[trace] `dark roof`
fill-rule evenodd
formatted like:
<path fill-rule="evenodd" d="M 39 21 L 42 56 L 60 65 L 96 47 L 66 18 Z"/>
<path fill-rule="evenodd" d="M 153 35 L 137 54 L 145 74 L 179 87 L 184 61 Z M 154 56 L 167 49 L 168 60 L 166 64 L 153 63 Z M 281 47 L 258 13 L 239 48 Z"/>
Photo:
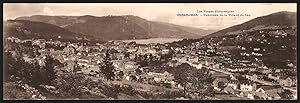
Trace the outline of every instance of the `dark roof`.
<path fill-rule="evenodd" d="M 243 79 L 239 81 L 241 84 L 253 84 L 256 83 L 247 79 Z"/>

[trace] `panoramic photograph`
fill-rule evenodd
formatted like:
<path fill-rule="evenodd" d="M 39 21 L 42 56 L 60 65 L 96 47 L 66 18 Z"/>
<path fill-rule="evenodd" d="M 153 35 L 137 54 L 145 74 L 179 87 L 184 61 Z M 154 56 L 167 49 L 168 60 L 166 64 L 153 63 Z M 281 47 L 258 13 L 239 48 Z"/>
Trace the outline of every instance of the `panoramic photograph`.
<path fill-rule="evenodd" d="M 297 55 L 296 51 L 297 41 L 297 3 L 291 3 L 157 3 L 3 3 L 3 100 L 10 100 L 297 100 Z"/>

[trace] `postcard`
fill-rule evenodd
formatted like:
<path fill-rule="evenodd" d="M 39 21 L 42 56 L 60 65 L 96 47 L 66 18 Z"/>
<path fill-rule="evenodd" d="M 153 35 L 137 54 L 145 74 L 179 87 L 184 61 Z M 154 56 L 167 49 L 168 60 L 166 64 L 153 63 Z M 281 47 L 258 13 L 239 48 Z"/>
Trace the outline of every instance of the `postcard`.
<path fill-rule="evenodd" d="M 292 3 L 3 3 L 3 62 L 4 66 L 3 95 L 5 100 L 297 100 L 297 64 L 296 57 L 297 35 L 297 3 Z"/>

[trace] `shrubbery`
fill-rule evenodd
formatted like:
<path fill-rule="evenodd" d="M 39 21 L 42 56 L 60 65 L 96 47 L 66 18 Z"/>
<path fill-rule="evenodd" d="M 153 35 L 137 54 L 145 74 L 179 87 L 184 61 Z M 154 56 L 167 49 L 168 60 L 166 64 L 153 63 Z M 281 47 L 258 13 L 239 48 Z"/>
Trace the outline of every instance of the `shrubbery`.
<path fill-rule="evenodd" d="M 17 86 L 17 85 L 12 82 L 7 82 L 9 83 L 4 83 L 3 86 L 4 90 L 3 88 L 3 95 L 4 97 L 2 98 L 7 99 L 30 99 L 32 94 L 27 92 L 21 88 Z"/>

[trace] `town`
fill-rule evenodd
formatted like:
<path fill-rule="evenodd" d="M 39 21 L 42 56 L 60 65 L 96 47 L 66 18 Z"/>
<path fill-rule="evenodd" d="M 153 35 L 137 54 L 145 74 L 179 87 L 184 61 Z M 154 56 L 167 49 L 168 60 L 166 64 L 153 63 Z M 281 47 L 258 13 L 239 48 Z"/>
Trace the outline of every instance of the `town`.
<path fill-rule="evenodd" d="M 194 43 L 189 46 L 177 47 L 167 43 L 163 44 L 156 43 L 142 44 L 138 44 L 134 42 L 111 41 L 104 43 L 74 42 L 64 42 L 57 40 L 33 39 L 23 40 L 13 37 L 6 39 L 9 43 L 8 48 L 22 46 L 32 48 L 32 50 L 27 50 L 31 53 L 21 53 L 22 59 L 28 63 L 32 63 L 36 62 L 41 66 L 45 65 L 45 59 L 49 56 L 59 61 L 63 66 L 57 69 L 56 75 L 63 75 L 66 73 L 72 73 L 77 75 L 81 75 L 94 81 L 105 80 L 107 74 L 102 73 L 103 67 L 112 68 L 108 78 L 110 83 L 129 86 L 138 91 L 148 92 L 155 88 L 160 88 L 153 92 L 158 92 L 162 89 L 170 91 L 189 91 L 175 98 L 177 99 L 197 99 L 220 100 L 224 99 L 239 100 L 248 100 L 257 99 L 268 100 L 291 99 L 297 99 L 297 86 L 296 65 L 292 61 L 288 66 L 293 69 L 276 69 L 266 66 L 263 61 L 258 59 L 250 60 L 245 59 L 241 60 L 234 59 L 230 57 L 231 53 L 225 49 L 221 49 L 218 43 L 201 41 Z M 238 46 L 239 50 L 250 50 L 251 53 L 240 53 L 241 56 L 264 56 L 259 52 L 265 50 L 262 48 L 250 48 Z M 13 57 L 21 54 L 18 49 L 6 49 Z M 286 36 L 286 33 L 280 33 L 277 31 L 276 39 L 279 36 L 283 38 Z M 86 90 L 97 95 L 97 89 L 94 88 Z M 206 93 L 201 92 L 203 86 Z M 51 86 L 47 88 L 56 88 Z M 261 42 L 267 41 L 263 39 Z M 107 64 L 111 63 L 111 67 Z M 183 68 L 181 72 L 179 68 Z M 164 99 L 171 99 L 169 98 L 161 98 Z M 202 78 L 202 83 L 200 78 Z M 196 86 L 201 85 L 201 87 Z"/>

